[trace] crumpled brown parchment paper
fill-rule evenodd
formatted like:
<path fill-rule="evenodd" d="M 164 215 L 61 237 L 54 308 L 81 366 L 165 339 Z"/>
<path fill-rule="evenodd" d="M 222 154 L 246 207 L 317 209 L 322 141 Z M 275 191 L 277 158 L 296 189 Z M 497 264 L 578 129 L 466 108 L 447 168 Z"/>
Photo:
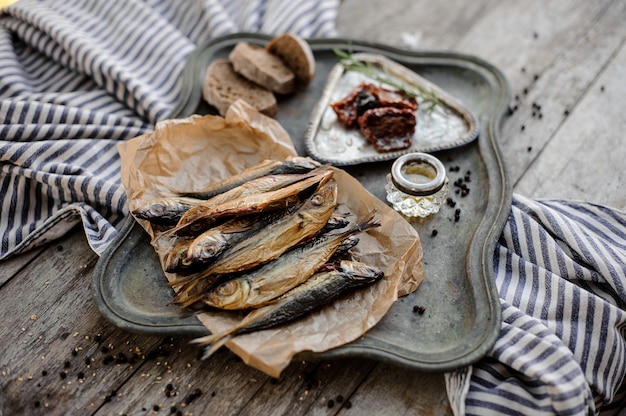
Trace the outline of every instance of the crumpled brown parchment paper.
<path fill-rule="evenodd" d="M 354 213 L 353 222 L 363 218 L 374 209 L 383 226 L 358 235 L 360 242 L 352 251 L 354 258 L 383 270 L 386 276 L 374 285 L 357 291 L 326 306 L 320 310 L 291 323 L 280 327 L 235 337 L 225 345 L 244 360 L 242 361 L 276 378 L 297 353 L 304 351 L 320 352 L 341 346 L 358 338 L 380 321 L 398 297 L 414 291 L 424 279 L 421 244 L 417 231 L 397 213 L 383 202 L 369 193 L 358 181 L 340 169 L 333 169 L 339 191 L 338 198 L 340 212 Z M 179 191 L 197 191 L 210 184 L 224 179 L 266 159 L 281 160 L 296 153 L 288 134 L 277 121 L 261 114 L 240 100 L 232 106 L 225 117 L 196 115 L 183 119 L 168 120 L 158 123 L 154 132 L 130 140 L 119 145 L 122 165 L 121 176 L 131 207 L 143 200 Z M 236 324 L 244 315 L 236 312 L 216 311 L 197 315 L 199 320 L 212 332 L 218 332 Z M 160 231 L 145 220 L 137 220 L 152 238 L 152 243 L 162 262 L 165 254 L 170 247 L 167 240 L 159 239 Z M 165 273 L 167 279 L 172 280 L 176 275 Z"/>

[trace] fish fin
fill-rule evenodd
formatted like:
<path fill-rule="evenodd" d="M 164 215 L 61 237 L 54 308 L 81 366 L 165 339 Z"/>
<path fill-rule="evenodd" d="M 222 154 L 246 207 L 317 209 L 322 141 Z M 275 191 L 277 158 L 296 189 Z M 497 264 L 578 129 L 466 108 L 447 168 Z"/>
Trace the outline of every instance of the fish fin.
<path fill-rule="evenodd" d="M 210 346 L 205 348 L 205 351 L 202 357 L 203 360 L 207 359 L 223 346 L 231 339 L 232 339 L 233 335 L 228 335 L 218 341 Z"/>

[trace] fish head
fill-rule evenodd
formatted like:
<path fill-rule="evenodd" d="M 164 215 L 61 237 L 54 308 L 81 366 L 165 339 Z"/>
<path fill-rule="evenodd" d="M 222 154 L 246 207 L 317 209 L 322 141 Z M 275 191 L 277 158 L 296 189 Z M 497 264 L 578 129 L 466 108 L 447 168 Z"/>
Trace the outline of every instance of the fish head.
<path fill-rule="evenodd" d="M 336 207 L 338 188 L 336 183 L 332 182 L 321 183 L 314 193 L 308 200 L 305 205 L 303 212 L 314 217 L 325 217 L 325 222 L 330 218 Z"/>
<path fill-rule="evenodd" d="M 235 309 L 244 305 L 247 298 L 251 290 L 251 287 L 248 281 L 244 279 L 234 279 L 221 284 L 209 292 L 205 296 L 205 302 L 211 306 L 212 306 L 224 309 Z"/>
<path fill-rule="evenodd" d="M 285 165 L 290 168 L 294 172 L 306 172 L 312 170 L 321 166 L 319 162 L 307 157 L 295 156 L 291 156 L 293 157 L 288 157 L 285 161 Z"/>
<path fill-rule="evenodd" d="M 168 206 L 166 200 L 152 200 L 142 203 L 136 203 L 136 206 L 132 210 L 133 215 L 139 218 L 144 219 L 148 219 L 157 218 L 166 214 L 168 210 Z"/>
<path fill-rule="evenodd" d="M 382 278 L 384 274 L 381 270 L 377 268 L 358 261 L 351 261 L 345 260 L 340 262 L 340 269 L 354 280 L 357 281 L 364 283 L 362 284 L 372 283 Z"/>
<path fill-rule="evenodd" d="M 224 245 L 223 240 L 211 237 L 197 239 L 189 248 L 188 257 L 202 263 L 207 262 L 212 259 L 213 259 L 223 251 Z"/>

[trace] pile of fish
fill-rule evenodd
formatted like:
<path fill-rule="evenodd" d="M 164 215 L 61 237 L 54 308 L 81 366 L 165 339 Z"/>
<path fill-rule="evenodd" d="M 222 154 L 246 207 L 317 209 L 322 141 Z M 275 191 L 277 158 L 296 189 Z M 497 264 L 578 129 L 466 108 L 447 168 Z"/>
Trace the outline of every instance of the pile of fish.
<path fill-rule="evenodd" d="M 168 239 L 171 248 L 163 258 L 164 270 L 177 276 L 168 284 L 176 290 L 174 303 L 198 312 L 217 309 L 250 311 L 239 324 L 222 333 L 212 334 L 194 341 L 207 346 L 206 358 L 235 336 L 272 327 L 294 320 L 352 290 L 378 281 L 384 275 L 380 270 L 352 259 L 349 252 L 359 241 L 357 234 L 378 226 L 373 213 L 352 224 L 348 213 L 339 213 L 337 201 L 338 190 L 331 167 L 303 157 L 291 157 L 283 161 L 267 160 L 202 191 L 146 200 L 132 210 L 134 217 L 149 221 L 162 232 L 158 238 Z"/>

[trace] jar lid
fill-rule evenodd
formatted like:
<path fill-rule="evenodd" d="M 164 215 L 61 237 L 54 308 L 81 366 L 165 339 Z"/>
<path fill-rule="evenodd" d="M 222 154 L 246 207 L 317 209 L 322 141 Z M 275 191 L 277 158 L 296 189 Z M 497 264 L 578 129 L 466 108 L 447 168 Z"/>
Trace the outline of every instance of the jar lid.
<path fill-rule="evenodd" d="M 426 196 L 431 195 L 437 192 L 444 186 L 446 179 L 445 167 L 441 161 L 432 155 L 424 153 L 410 153 L 400 157 L 393 163 L 391 173 L 391 178 L 394 185 L 401 191 L 407 194 L 417 196 Z M 421 165 L 425 167 L 434 174 L 426 176 L 432 180 L 424 182 L 418 182 L 412 181 L 407 173 L 407 166 L 412 166 L 417 167 Z"/>

